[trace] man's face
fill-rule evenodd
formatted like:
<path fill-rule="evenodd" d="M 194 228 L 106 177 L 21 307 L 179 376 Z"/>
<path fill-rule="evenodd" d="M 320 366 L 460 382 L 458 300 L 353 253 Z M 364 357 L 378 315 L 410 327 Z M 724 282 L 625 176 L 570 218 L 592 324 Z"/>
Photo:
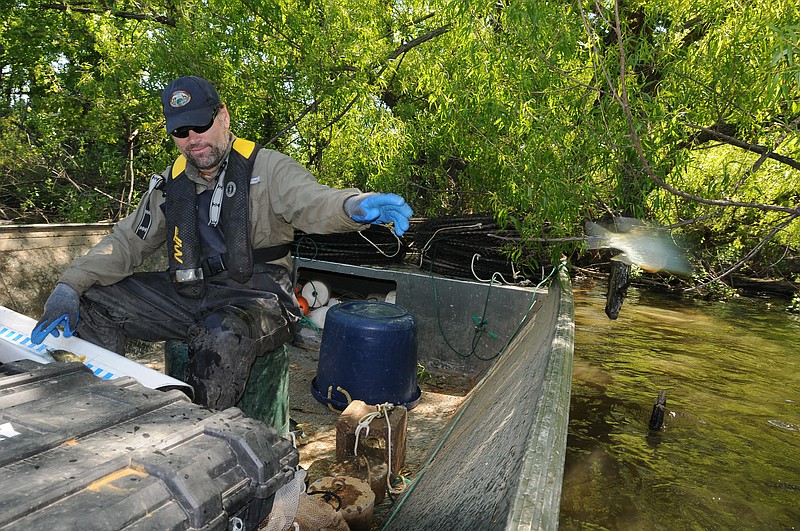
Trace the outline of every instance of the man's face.
<path fill-rule="evenodd" d="M 227 109 L 223 104 L 213 121 L 211 127 L 202 134 L 190 129 L 186 138 L 172 137 L 177 147 L 190 163 L 203 172 L 216 169 L 223 159 L 229 140 L 230 117 Z"/>

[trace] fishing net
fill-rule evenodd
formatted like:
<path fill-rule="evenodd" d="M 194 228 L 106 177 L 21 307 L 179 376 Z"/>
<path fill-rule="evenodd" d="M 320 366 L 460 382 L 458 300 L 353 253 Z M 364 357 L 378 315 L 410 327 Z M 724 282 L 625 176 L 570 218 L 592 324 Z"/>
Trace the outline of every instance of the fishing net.
<path fill-rule="evenodd" d="M 512 228 L 500 226 L 492 217 L 477 215 L 472 216 L 437 218 L 420 223 L 414 229 L 414 248 L 420 252 L 419 265 L 421 269 L 459 278 L 488 281 L 496 274 L 501 275 L 508 283 L 518 282 L 524 278 L 540 277 L 542 273 L 521 268 L 510 261 L 508 250 L 521 239 L 519 232 Z"/>
<path fill-rule="evenodd" d="M 336 510 L 322 497 L 318 495 L 311 495 L 303 493 L 300 498 L 300 502 L 295 522 L 298 524 L 300 531 L 349 531 L 350 527 L 345 520 L 341 512 Z"/>
<path fill-rule="evenodd" d="M 307 234 L 301 231 L 296 231 L 292 254 L 300 260 L 321 260 L 354 265 L 366 265 L 402 263 L 408 249 L 409 238 L 398 239 L 389 228 L 381 226 L 372 226 L 360 232 L 321 235 Z"/>
<path fill-rule="evenodd" d="M 293 529 L 300 531 L 349 531 L 349 527 L 341 512 L 337 510 L 322 497 L 307 494 L 305 485 L 306 471 L 301 469 L 296 471 L 294 479 L 282 487 L 275 493 L 271 512 L 268 518 L 259 525 L 259 531 L 286 531 Z"/>
<path fill-rule="evenodd" d="M 408 231 L 398 240 L 389 228 L 381 226 L 372 226 L 361 232 L 324 235 L 307 234 L 296 230 L 292 253 L 300 260 L 322 260 L 353 265 L 412 264 L 427 272 L 434 272 L 456 278 L 490 281 L 495 274 L 501 274 L 506 283 L 516 283 L 525 279 L 539 281 L 551 268 L 548 257 L 539 261 L 546 271 L 525 269 L 513 263 L 509 258 L 509 250 L 522 240 L 518 230 L 500 225 L 489 215 L 470 215 L 435 218 L 423 221 L 413 221 Z"/>
<path fill-rule="evenodd" d="M 298 508 L 300 504 L 300 498 L 304 496 L 306 471 L 302 470 L 297 470 L 294 479 L 283 486 L 274 494 L 273 505 L 269 517 L 259 525 L 259 531 L 286 531 L 292 527 L 298 512 Z"/>

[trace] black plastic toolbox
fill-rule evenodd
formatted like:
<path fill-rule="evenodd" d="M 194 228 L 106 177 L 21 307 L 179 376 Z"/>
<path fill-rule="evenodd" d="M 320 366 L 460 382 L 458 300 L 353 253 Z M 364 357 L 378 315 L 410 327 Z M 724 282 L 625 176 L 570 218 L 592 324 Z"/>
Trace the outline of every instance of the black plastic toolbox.
<path fill-rule="evenodd" d="M 242 415 L 236 407 L 219 413 L 192 404 L 182 392 L 150 390 L 131 378 L 99 380 L 81 363 L 55 363 L 44 365 L 23 361 L 0 365 L 0 529 L 50 530 L 202 530 L 255 529 L 270 513 L 274 493 L 293 478 L 299 456 L 290 441 L 279 436 L 274 429 Z"/>

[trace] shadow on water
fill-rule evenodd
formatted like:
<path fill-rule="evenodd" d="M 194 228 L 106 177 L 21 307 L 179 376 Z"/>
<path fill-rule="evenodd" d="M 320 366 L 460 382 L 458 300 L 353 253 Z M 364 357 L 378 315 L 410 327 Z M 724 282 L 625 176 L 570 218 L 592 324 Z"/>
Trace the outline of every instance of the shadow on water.
<path fill-rule="evenodd" d="M 617 321 L 610 321 L 604 314 L 605 284 L 575 284 L 575 352 L 569 434 L 559 529 L 800 529 L 800 319 L 784 312 L 785 302 L 743 298 L 724 303 L 710 303 L 631 289 Z M 664 428 L 652 432 L 647 425 L 660 391 L 667 391 Z"/>

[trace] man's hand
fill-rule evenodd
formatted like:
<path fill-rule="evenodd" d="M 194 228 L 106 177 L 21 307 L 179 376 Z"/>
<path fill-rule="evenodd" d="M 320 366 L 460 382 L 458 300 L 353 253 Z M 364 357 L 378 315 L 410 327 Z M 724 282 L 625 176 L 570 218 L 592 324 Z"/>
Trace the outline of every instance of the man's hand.
<path fill-rule="evenodd" d="M 41 344 L 50 334 L 57 338 L 60 334 L 58 326 L 63 326 L 63 337 L 71 337 L 76 330 L 79 318 L 79 295 L 72 287 L 63 283 L 58 283 L 50 295 L 45 305 L 43 315 L 31 333 L 31 340 L 33 344 Z"/>
<path fill-rule="evenodd" d="M 413 215 L 413 211 L 401 196 L 394 194 L 361 194 L 347 198 L 344 204 L 345 212 L 355 221 L 362 223 L 380 224 L 393 223 L 395 233 L 400 237 L 409 227 L 409 218 Z"/>

